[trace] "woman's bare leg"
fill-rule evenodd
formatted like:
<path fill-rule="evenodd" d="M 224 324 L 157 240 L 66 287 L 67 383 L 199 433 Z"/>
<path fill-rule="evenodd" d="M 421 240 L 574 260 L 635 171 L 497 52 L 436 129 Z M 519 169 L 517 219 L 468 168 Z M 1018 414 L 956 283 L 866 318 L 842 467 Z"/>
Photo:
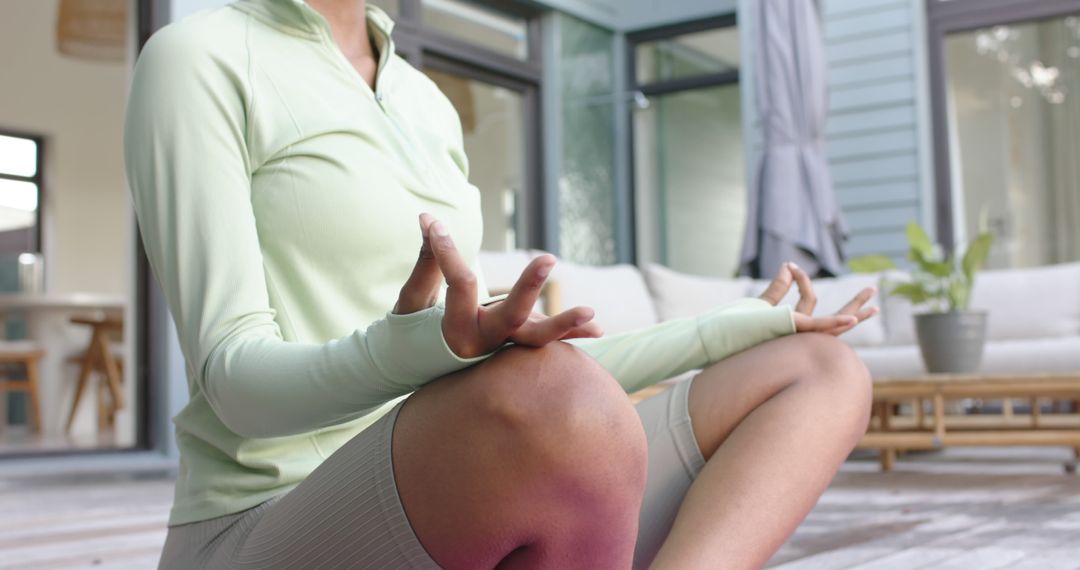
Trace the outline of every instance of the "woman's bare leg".
<path fill-rule="evenodd" d="M 507 348 L 481 364 L 430 383 L 408 399 L 397 418 L 392 445 L 395 478 L 408 519 L 428 553 L 444 568 L 629 568 L 632 558 L 646 471 L 647 451 L 644 431 L 636 413 L 618 384 L 592 359 L 568 344 L 556 342 L 539 349 Z"/>
<path fill-rule="evenodd" d="M 736 569 L 761 567 L 792 533 L 818 499 L 867 426 L 872 391 L 867 370 L 850 349 L 835 337 L 817 334 L 797 334 L 759 345 L 707 368 L 693 380 L 688 402 L 695 435 L 707 463 L 687 493 L 668 538 L 654 560 L 653 568 L 715 568 Z"/>

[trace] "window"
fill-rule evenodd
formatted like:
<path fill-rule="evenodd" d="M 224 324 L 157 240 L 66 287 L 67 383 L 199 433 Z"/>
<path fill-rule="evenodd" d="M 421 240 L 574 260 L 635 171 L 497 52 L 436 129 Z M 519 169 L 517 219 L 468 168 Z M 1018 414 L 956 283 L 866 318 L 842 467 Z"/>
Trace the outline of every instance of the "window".
<path fill-rule="evenodd" d="M 394 35 L 399 52 L 434 81 L 453 104 L 461 119 L 465 150 L 470 162 L 470 180 L 480 191 L 484 230 L 482 249 L 503 250 L 544 246 L 541 198 L 539 100 L 541 77 L 538 43 L 538 22 L 535 13 L 502 3 L 455 0 L 397 0 L 394 4 L 399 14 Z"/>
<path fill-rule="evenodd" d="M 39 206 L 42 182 L 42 143 L 40 137 L 0 133 L 0 254 L 15 254 L 38 251 L 40 247 L 40 210 Z"/>
<path fill-rule="evenodd" d="M 1075 159 L 1080 153 L 1080 3 L 1052 1 L 1037 3 L 1013 1 L 991 9 L 971 0 L 953 0 L 947 3 L 932 1 L 929 5 L 932 73 L 939 231 L 959 245 L 984 228 L 994 233 L 995 243 L 987 266 L 995 268 L 1034 266 L 1080 260 L 1080 167 Z"/>
<path fill-rule="evenodd" d="M 679 271 L 703 275 L 730 276 L 736 271 L 746 217 L 741 100 L 739 85 L 739 37 L 733 16 L 630 36 L 636 108 L 633 119 L 636 243 L 636 261 L 661 263 Z"/>
<path fill-rule="evenodd" d="M 3 373 L 9 387 L 0 403 L 0 459 L 63 453 L 143 448 L 148 437 L 145 372 L 149 368 L 136 348 L 145 339 L 132 289 L 133 219 L 123 166 L 121 134 L 130 69 L 127 54 L 136 24 L 135 2 L 0 2 L 0 67 L 5 74 L 0 103 L 0 339 L 13 342 Z M 139 2 L 137 14 L 149 17 L 147 2 Z"/>
<path fill-rule="evenodd" d="M 523 17 L 505 13 L 484 6 L 458 0 L 423 0 L 422 20 L 426 26 L 462 40 L 511 57 L 524 60 L 528 58 L 528 20 Z"/>

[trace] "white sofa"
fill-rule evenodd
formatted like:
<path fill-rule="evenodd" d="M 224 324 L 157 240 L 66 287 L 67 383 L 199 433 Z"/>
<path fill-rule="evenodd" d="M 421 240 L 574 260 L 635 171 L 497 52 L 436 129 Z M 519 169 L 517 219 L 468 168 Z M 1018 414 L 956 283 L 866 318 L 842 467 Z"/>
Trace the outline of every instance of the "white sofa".
<path fill-rule="evenodd" d="M 1080 262 L 1037 268 L 981 272 L 977 278 L 971 307 L 990 311 L 988 338 L 981 369 L 988 372 L 1080 372 Z M 584 304 L 596 310 L 596 321 L 610 334 L 653 324 L 663 320 L 692 315 L 729 301 L 762 293 L 769 282 L 764 280 L 707 278 L 679 273 L 655 264 L 639 269 L 631 265 L 595 267 L 560 261 L 550 277 L 560 285 L 563 308 Z M 882 313 L 841 337 L 855 348 L 875 377 L 918 374 L 924 370 L 914 333 L 912 306 L 907 301 L 879 293 L 869 304 L 881 307 Z M 509 288 L 531 258 L 544 252 L 519 250 L 508 252 L 481 252 L 479 263 L 490 288 Z M 834 312 L 865 286 L 879 285 L 882 275 L 869 274 L 815 280 L 819 314 Z M 892 280 L 903 280 L 903 273 L 892 272 L 884 276 Z M 798 298 L 794 289 L 783 302 L 792 304 Z"/>

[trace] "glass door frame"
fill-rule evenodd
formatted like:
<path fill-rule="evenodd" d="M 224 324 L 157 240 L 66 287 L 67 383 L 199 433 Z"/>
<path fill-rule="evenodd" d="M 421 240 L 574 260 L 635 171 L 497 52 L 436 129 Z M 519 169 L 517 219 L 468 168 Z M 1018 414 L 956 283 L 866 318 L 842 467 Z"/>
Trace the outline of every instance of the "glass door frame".
<path fill-rule="evenodd" d="M 425 25 L 422 20 L 423 0 L 399 0 L 399 13 L 395 18 L 394 40 L 399 54 L 420 71 L 426 66 L 474 80 L 496 85 L 522 94 L 524 135 L 523 147 L 524 183 L 520 204 L 523 208 L 517 215 L 519 226 L 517 249 L 543 248 L 547 242 L 545 211 L 543 160 L 543 130 L 541 108 L 544 90 L 542 51 L 541 12 L 520 3 L 489 0 L 465 0 L 470 3 L 524 19 L 527 27 L 527 58 L 519 59 L 472 44 Z"/>
<path fill-rule="evenodd" d="M 945 42 L 949 34 L 993 26 L 1058 17 L 1080 11 L 1080 0 L 926 0 L 926 7 L 931 119 L 934 172 L 934 202 L 936 217 L 937 240 L 951 251 L 961 233 L 956 231 L 957 211 L 963 208 L 961 204 L 954 204 L 955 199 L 952 182 L 952 160 L 950 140 L 948 95 L 947 90 L 947 70 L 945 62 Z"/>
<path fill-rule="evenodd" d="M 737 85 L 741 79 L 739 69 L 644 83 L 639 83 L 637 76 L 637 47 L 641 44 L 672 38 L 693 33 L 738 26 L 737 14 L 730 14 L 634 32 L 626 35 L 627 49 L 626 66 L 627 88 L 635 103 L 629 106 L 626 117 L 629 125 L 629 157 L 636 157 L 638 141 L 633 114 L 640 108 L 638 102 L 648 98 L 705 88 L 733 85 Z M 639 237 L 637 233 L 639 210 L 637 202 L 637 187 L 638 183 L 634 160 L 629 160 L 626 173 L 629 184 L 629 213 L 631 224 L 635 231 L 630 232 L 630 263 L 639 264 Z"/>

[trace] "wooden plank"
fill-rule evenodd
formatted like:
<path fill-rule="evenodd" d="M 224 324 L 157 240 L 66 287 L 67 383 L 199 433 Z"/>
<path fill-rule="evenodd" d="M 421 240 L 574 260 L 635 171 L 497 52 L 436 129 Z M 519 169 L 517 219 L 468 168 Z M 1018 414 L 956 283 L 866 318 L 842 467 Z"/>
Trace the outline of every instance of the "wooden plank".
<path fill-rule="evenodd" d="M 837 185 L 849 185 L 864 184 L 878 180 L 908 179 L 918 172 L 917 158 L 914 152 L 892 156 L 851 162 L 835 165 L 832 169 L 832 176 Z"/>
<path fill-rule="evenodd" d="M 855 61 L 837 64 L 829 68 L 829 83 L 831 92 L 870 82 L 907 78 L 912 78 L 914 74 L 914 66 L 912 54 L 906 53 L 901 53 L 867 61 Z"/>
<path fill-rule="evenodd" d="M 875 10 L 886 9 L 898 6 L 905 6 L 909 4 L 904 0 L 825 0 L 823 6 L 823 12 L 826 17 L 831 20 Z"/>
<path fill-rule="evenodd" d="M 824 27 L 825 37 L 827 41 L 900 31 L 910 33 L 912 14 L 911 6 L 899 5 L 884 8 L 870 12 L 863 12 L 844 17 L 828 17 Z"/>
<path fill-rule="evenodd" d="M 842 207 L 847 208 L 855 208 L 877 206 L 885 204 L 917 204 L 919 199 L 919 190 L 917 184 L 913 179 L 908 181 L 879 183 L 880 184 L 868 183 L 856 186 L 848 186 L 837 188 L 836 193 Z"/>
<path fill-rule="evenodd" d="M 925 431 L 915 432 L 892 431 L 888 432 L 870 432 L 864 435 L 856 446 L 861 449 L 897 448 L 902 449 L 938 449 L 944 446 L 1033 446 L 1038 445 L 1061 446 L 1080 446 L 1080 430 L 1060 430 L 1044 429 L 1042 430 L 1002 430 L 968 431 L 948 431 L 943 434 Z"/>
<path fill-rule="evenodd" d="M 831 66 L 845 62 L 874 60 L 897 55 L 913 53 L 913 40 L 911 32 L 906 30 L 897 32 L 887 33 L 872 37 L 855 39 L 840 39 L 826 43 L 826 52 L 827 62 Z"/>
<path fill-rule="evenodd" d="M 864 157 L 887 153 L 903 153 L 914 152 L 917 147 L 917 137 L 914 127 L 910 126 L 892 130 L 841 138 L 830 139 L 827 143 L 827 153 L 830 163 L 834 165 Z"/>
<path fill-rule="evenodd" d="M 829 113 L 835 113 L 884 106 L 903 104 L 909 104 L 915 100 L 915 86 L 913 78 L 903 78 L 884 82 L 876 82 L 833 92 L 829 95 Z"/>
<path fill-rule="evenodd" d="M 887 132 L 899 128 L 910 128 L 916 122 L 916 113 L 913 103 L 909 103 L 890 107 L 830 114 L 826 128 L 826 134 L 829 144 L 846 136 L 854 136 L 874 133 Z"/>
<path fill-rule="evenodd" d="M 850 256 L 855 256 L 869 254 L 887 254 L 887 252 L 906 252 L 907 248 L 906 233 L 902 230 L 890 230 L 890 231 L 870 233 L 852 233 L 848 243 L 847 252 Z"/>
<path fill-rule="evenodd" d="M 940 560 L 934 563 L 934 569 L 939 570 L 969 570 L 975 568 L 982 570 L 992 570 L 1000 568 L 1007 568 L 1024 556 L 1024 552 L 1016 549 L 1009 549 L 992 546 L 987 546 L 957 554 L 953 557 Z"/>
<path fill-rule="evenodd" d="M 854 231 L 891 228 L 903 230 L 910 221 L 917 220 L 919 215 L 919 209 L 916 205 L 904 206 L 886 206 L 866 208 L 861 208 L 855 211 L 845 210 L 847 221 L 850 229 Z"/>

